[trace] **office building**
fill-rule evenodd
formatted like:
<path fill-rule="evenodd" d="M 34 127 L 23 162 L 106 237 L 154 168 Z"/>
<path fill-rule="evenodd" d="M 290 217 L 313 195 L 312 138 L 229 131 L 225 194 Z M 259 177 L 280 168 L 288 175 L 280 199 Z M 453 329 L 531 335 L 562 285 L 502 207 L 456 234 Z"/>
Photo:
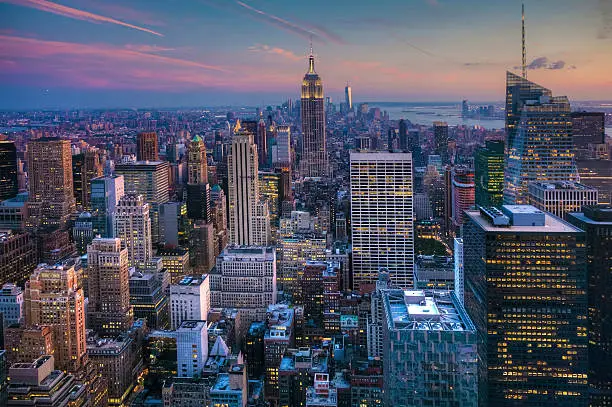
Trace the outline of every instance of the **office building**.
<path fill-rule="evenodd" d="M 612 287 L 612 275 L 610 271 L 612 264 L 612 206 L 608 205 L 584 206 L 581 212 L 567 214 L 567 221 L 586 232 L 586 237 L 588 288 L 588 360 L 589 400 L 590 406 L 609 406 L 612 402 L 612 372 L 610 368 L 612 364 L 612 322 L 609 317 L 612 313 L 612 301 L 610 301 L 610 287 Z"/>
<path fill-rule="evenodd" d="M 301 406 L 305 405 L 306 399 L 307 388 L 313 386 L 314 382 L 314 378 L 317 373 L 329 373 L 330 357 L 327 349 L 312 349 L 308 347 L 302 347 L 298 349 L 287 349 L 281 360 L 279 370 L 279 406 Z"/>
<path fill-rule="evenodd" d="M 0 312 L 2 315 L 4 326 L 9 326 L 13 324 L 21 324 L 23 321 L 23 293 L 21 288 L 11 283 L 4 283 L 0 291 Z"/>
<path fill-rule="evenodd" d="M 135 266 L 149 261 L 152 257 L 151 228 L 151 220 L 149 216 L 149 204 L 145 202 L 143 195 L 124 195 L 118 202 L 114 216 L 114 236 L 120 239 L 122 248 L 127 248 L 128 254 L 128 262 L 129 266 Z"/>
<path fill-rule="evenodd" d="M 558 406 L 586 406 L 588 398 L 587 371 L 587 280 L 585 235 L 583 231 L 549 214 L 528 205 L 503 205 L 502 210 L 490 208 L 468 211 L 463 230 L 463 260 L 465 276 L 465 306 L 478 331 L 479 391 L 479 404 L 483 406 L 538 405 L 553 403 Z"/>
<path fill-rule="evenodd" d="M 217 251 L 217 247 L 215 243 L 215 231 L 212 223 L 206 223 L 202 221 L 196 221 L 193 226 L 190 242 L 190 258 L 192 267 L 198 274 L 206 274 L 215 266 L 215 255 Z"/>
<path fill-rule="evenodd" d="M 387 268 L 390 272 L 391 280 L 400 287 L 413 287 L 414 240 L 413 221 L 412 157 L 410 153 L 357 153 L 351 152 L 350 159 L 351 198 L 351 226 L 353 250 L 353 268 L 354 290 L 372 291 L 380 268 Z"/>
<path fill-rule="evenodd" d="M 22 192 L 17 194 L 14 198 L 7 199 L 0 202 L 0 230 L 5 230 L 9 229 L 15 231 L 23 231 L 27 217 L 27 209 L 26 204 L 28 200 L 28 192 Z"/>
<path fill-rule="evenodd" d="M 46 405 L 51 406 L 91 405 L 87 386 L 77 381 L 74 375 L 66 373 L 59 369 L 55 369 L 54 357 L 50 355 L 44 355 L 35 360 L 25 363 L 18 363 L 11 366 L 8 370 L 11 384 L 8 388 L 7 406 L 21 406 L 25 405 L 40 406 Z"/>
<path fill-rule="evenodd" d="M 146 321 L 147 328 L 152 329 L 168 329 L 170 324 L 169 304 L 170 300 L 167 294 L 170 286 L 170 278 L 168 270 L 164 269 L 161 257 L 157 257 L 145 267 L 141 267 L 131 272 L 129 280 L 130 306 L 132 306 L 135 321 L 141 319 Z"/>
<path fill-rule="evenodd" d="M 577 179 L 573 148 L 571 110 L 569 101 L 566 96 L 553 97 L 551 91 L 512 73 L 507 72 L 506 117 L 506 147 L 504 199 L 504 204 L 528 204 L 528 183 L 535 182 L 573 181 Z"/>
<path fill-rule="evenodd" d="M 163 268 L 168 272 L 171 285 L 172 284 L 176 284 L 190 273 L 189 258 L 189 251 L 183 248 L 162 248 L 157 250 L 157 256 L 162 259 Z"/>
<path fill-rule="evenodd" d="M 88 327 L 92 329 L 100 336 L 112 338 L 129 329 L 133 322 L 133 309 L 130 303 L 129 276 L 128 271 L 128 249 L 122 246 L 119 238 L 95 238 L 88 247 L 87 252 L 88 301 L 87 312 Z"/>
<path fill-rule="evenodd" d="M 384 402 L 383 397 L 383 377 L 382 361 L 374 359 L 369 359 L 365 360 L 358 360 L 353 363 L 350 375 L 350 384 L 351 406 L 358 406 L 363 405 L 367 406 L 376 405 L 383 405 Z"/>
<path fill-rule="evenodd" d="M 237 125 L 236 133 L 232 140 L 231 150 L 228 159 L 229 212 L 229 229 L 230 233 L 229 240 L 230 244 L 241 245 L 267 245 L 270 235 L 270 225 L 267 204 L 260 201 L 259 193 L 257 146 L 253 142 L 253 135 L 245 130 L 241 130 Z"/>
<path fill-rule="evenodd" d="M 459 166 L 452 169 L 452 184 L 451 188 L 452 194 L 452 223 L 454 228 L 457 229 L 464 223 L 464 211 L 472 207 L 475 202 L 475 193 L 474 172 L 475 171 L 464 166 Z"/>
<path fill-rule="evenodd" d="M 596 188 L 598 190 L 599 204 L 612 204 L 612 160 L 604 159 L 589 159 L 587 160 L 577 160 L 577 164 L 581 183 L 590 187 Z"/>
<path fill-rule="evenodd" d="M 210 221 L 211 212 L 210 203 L 210 190 L 208 184 L 208 171 L 206 151 L 206 147 L 201 137 L 196 135 L 189 144 L 188 153 L 188 170 L 187 193 L 187 211 L 189 219 Z"/>
<path fill-rule="evenodd" d="M 454 261 L 452 257 L 432 255 L 418 255 L 415 259 L 415 269 L 414 267 L 415 279 L 414 288 L 418 290 L 454 290 Z"/>
<path fill-rule="evenodd" d="M 277 228 L 279 224 L 279 219 L 281 215 L 281 190 L 282 184 L 280 171 L 259 171 L 258 175 L 259 181 L 259 185 L 260 199 L 267 202 L 270 218 L 271 225 Z"/>
<path fill-rule="evenodd" d="M 304 266 L 308 260 L 319 261 L 325 260 L 326 240 L 324 236 L 313 233 L 299 234 L 297 233 L 280 239 L 280 245 L 277 254 L 279 260 L 278 264 L 279 268 L 278 279 L 279 289 L 283 291 L 286 297 L 295 299 L 293 301 L 302 301 L 301 288 L 300 282 L 303 275 Z"/>
<path fill-rule="evenodd" d="M 280 125 L 276 127 L 276 145 L 272 147 L 272 162 L 274 167 L 291 167 L 292 163 L 291 136 L 291 128 L 287 125 Z"/>
<path fill-rule="evenodd" d="M 211 287 L 210 276 L 205 275 L 199 276 L 186 276 L 179 283 L 170 285 L 170 305 L 171 325 L 172 329 L 178 329 L 182 322 L 188 320 L 207 320 L 211 305 Z"/>
<path fill-rule="evenodd" d="M 207 325 L 205 320 L 184 320 L 176 330 L 177 356 L 177 377 L 186 377 L 190 378 L 201 374 L 203 368 L 208 357 L 208 340 Z"/>
<path fill-rule="evenodd" d="M 123 176 L 105 176 L 91 179 L 91 210 L 93 226 L 93 232 L 94 236 L 100 235 L 102 237 L 112 237 L 113 221 L 113 215 L 116 210 L 116 206 L 125 193 L 124 180 Z"/>
<path fill-rule="evenodd" d="M 454 256 L 454 291 L 455 295 L 461 304 L 464 305 L 464 288 L 465 284 L 464 275 L 463 242 L 463 238 L 454 238 L 454 248 L 453 252 Z"/>
<path fill-rule="evenodd" d="M 227 245 L 229 236 L 227 226 L 227 202 L 226 195 L 218 184 L 211 187 L 211 201 L 212 205 L 211 216 L 211 221 L 213 225 L 215 234 L 214 238 L 215 248 L 214 252 L 216 257 Z"/>
<path fill-rule="evenodd" d="M 529 203 L 539 209 L 551 213 L 556 216 L 565 219 L 566 215 L 571 212 L 580 212 L 582 207 L 586 205 L 596 205 L 598 202 L 598 190 L 579 183 L 566 181 L 567 182 L 536 182 L 528 184 L 529 196 Z"/>
<path fill-rule="evenodd" d="M 502 204 L 504 183 L 504 141 L 487 140 L 484 147 L 479 147 L 474 154 L 475 158 L 475 204 L 483 206 L 499 206 Z"/>
<path fill-rule="evenodd" d="M 605 144 L 605 112 L 582 112 L 571 112 L 572 130 L 572 136 L 574 147 L 579 150 L 589 150 L 589 144 Z"/>
<path fill-rule="evenodd" d="M 314 56 L 311 49 L 309 57 L 309 68 L 302 81 L 301 96 L 301 114 L 303 141 L 303 147 L 301 160 L 302 176 L 307 177 L 326 177 L 329 173 L 327 152 L 326 149 L 326 140 L 324 98 L 323 86 L 320 76 L 316 73 L 314 63 Z"/>
<path fill-rule="evenodd" d="M 243 324 L 247 327 L 254 321 L 262 321 L 265 317 L 268 306 L 276 303 L 277 292 L 276 285 L 276 250 L 271 247 L 239 246 L 228 246 L 217 258 L 216 266 L 210 276 L 211 303 L 213 307 L 237 308 L 240 312 Z"/>
<path fill-rule="evenodd" d="M 345 102 L 348 110 L 351 111 L 353 110 L 352 93 L 352 87 L 347 84 L 345 88 Z"/>
<path fill-rule="evenodd" d="M 193 226 L 191 221 L 188 217 L 188 212 L 187 205 L 183 202 L 167 202 L 159 206 L 159 221 L 160 243 L 170 247 L 187 247 Z"/>
<path fill-rule="evenodd" d="M 295 314 L 296 308 L 291 308 L 285 304 L 276 304 L 269 307 L 266 314 L 267 327 L 264 340 L 265 393 L 266 399 L 277 404 L 280 396 L 279 391 L 279 369 L 284 354 L 287 349 L 294 346 L 295 340 Z"/>
<path fill-rule="evenodd" d="M 16 197 L 19 191 L 17 154 L 16 147 L 13 141 L 0 140 L 0 201 Z"/>
<path fill-rule="evenodd" d="M 264 338 L 266 329 L 266 325 L 264 321 L 254 321 L 250 326 L 247 332 L 246 341 L 246 348 L 245 353 L 247 364 L 248 362 L 249 377 L 255 378 L 263 376 L 264 370 Z"/>
<path fill-rule="evenodd" d="M 385 320 L 383 324 L 383 339 L 384 392 L 385 406 L 422 406 L 429 405 L 448 406 L 452 405 L 477 407 L 478 403 L 478 381 L 477 336 L 475 327 L 462 306 L 453 295 L 431 296 L 420 290 L 410 291 L 391 289 L 382 292 Z"/>
<path fill-rule="evenodd" d="M 219 373 L 216 381 L 210 390 L 211 406 L 239 407 L 243 407 L 247 406 L 248 398 L 248 385 L 246 373 L 246 366 L 241 364 L 237 364 L 230 367 L 227 373 Z"/>
<path fill-rule="evenodd" d="M 72 158 L 70 144 L 68 140 L 49 138 L 43 138 L 30 141 L 27 146 L 26 158 L 28 166 L 28 181 L 29 193 L 27 206 L 28 210 L 28 226 L 33 229 L 46 228 L 61 228 L 65 227 L 70 217 L 76 211 L 76 203 L 73 193 Z"/>
<path fill-rule="evenodd" d="M 90 244 L 94 237 L 93 230 L 93 218 L 90 212 L 82 212 L 78 217 L 74 223 L 72 230 L 72 237 L 74 241 L 76 249 L 80 256 L 87 252 L 87 246 Z"/>
<path fill-rule="evenodd" d="M 20 326 L 9 326 L 5 328 L 4 347 L 5 345 L 8 366 L 14 363 L 29 363 L 44 355 L 54 355 L 55 351 L 54 342 L 53 331 L 52 327 L 47 325 L 26 327 L 22 325 Z"/>
<path fill-rule="evenodd" d="M 0 284 L 13 283 L 23 285 L 37 265 L 38 258 L 36 245 L 36 241 L 28 233 L 22 232 L 14 232 L 10 230 L 0 230 Z"/>
<path fill-rule="evenodd" d="M 448 124 L 445 122 L 438 122 L 433 123 L 434 136 L 435 150 L 435 154 L 439 156 L 443 165 L 450 164 L 449 158 L 448 145 L 449 140 L 448 133 Z"/>
<path fill-rule="evenodd" d="M 169 166 L 168 162 L 162 161 L 138 161 L 138 162 L 127 164 L 119 164 L 115 166 L 115 174 L 124 176 L 125 194 L 143 195 L 145 201 L 149 204 L 151 212 L 151 234 L 153 243 L 158 243 L 160 238 L 159 227 L 159 209 L 160 205 L 169 201 Z"/>
<path fill-rule="evenodd" d="M 86 349 L 85 324 L 84 297 L 79 278 L 79 264 L 71 260 L 66 262 L 54 265 L 40 264 L 33 273 L 25 286 L 24 297 L 24 303 L 25 325 L 29 327 L 47 325 L 51 327 L 53 333 L 54 355 L 59 369 L 75 372 L 82 367 L 85 361 Z"/>
<path fill-rule="evenodd" d="M 73 188 L 76 205 L 79 210 L 90 210 L 91 184 L 92 179 L 103 176 L 103 167 L 101 162 L 99 153 L 95 150 L 88 150 L 83 153 L 72 156 Z"/>
<path fill-rule="evenodd" d="M 153 132 L 142 132 L 137 135 L 137 161 L 159 161 L 159 153 L 157 133 Z"/>

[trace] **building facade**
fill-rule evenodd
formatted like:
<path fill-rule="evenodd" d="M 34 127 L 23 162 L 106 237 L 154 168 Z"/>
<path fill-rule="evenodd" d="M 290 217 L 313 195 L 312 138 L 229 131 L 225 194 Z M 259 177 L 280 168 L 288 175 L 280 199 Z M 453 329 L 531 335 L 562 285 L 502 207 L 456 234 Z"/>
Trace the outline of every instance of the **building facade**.
<path fill-rule="evenodd" d="M 149 214 L 149 205 L 144 199 L 143 195 L 125 195 L 119 200 L 114 217 L 114 236 L 120 239 L 122 248 L 127 248 L 129 266 L 134 266 L 148 262 L 152 258 L 151 221 Z"/>
<path fill-rule="evenodd" d="M 566 181 L 567 182 L 538 182 L 530 183 L 528 187 L 529 193 L 529 203 L 539 209 L 550 213 L 565 220 L 566 215 L 571 212 L 580 212 L 583 206 L 588 205 L 596 205 L 598 202 L 598 190 L 579 183 Z"/>
<path fill-rule="evenodd" d="M 314 63 L 314 56 L 311 51 L 309 58 L 309 68 L 302 81 L 301 96 L 301 114 L 303 139 L 302 164 L 302 175 L 305 177 L 326 177 L 329 173 L 328 160 L 326 146 L 326 131 L 324 97 L 322 81 L 319 75 L 316 73 Z"/>

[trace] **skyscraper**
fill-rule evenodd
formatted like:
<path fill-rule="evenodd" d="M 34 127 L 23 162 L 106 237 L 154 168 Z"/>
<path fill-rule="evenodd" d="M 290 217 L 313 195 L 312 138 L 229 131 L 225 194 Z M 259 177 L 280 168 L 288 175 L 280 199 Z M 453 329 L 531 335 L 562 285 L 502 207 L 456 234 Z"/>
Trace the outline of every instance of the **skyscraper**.
<path fill-rule="evenodd" d="M 99 235 L 102 237 L 112 237 L 113 215 L 120 198 L 124 196 L 124 180 L 123 176 L 110 176 L 108 177 L 99 177 L 91 180 L 91 208 L 93 227 L 93 232 L 94 236 Z"/>
<path fill-rule="evenodd" d="M 348 110 L 351 111 L 353 110 L 352 91 L 352 89 L 348 82 L 345 88 L 345 102 Z"/>
<path fill-rule="evenodd" d="M 75 268 L 78 264 L 71 260 L 69 262 L 59 263 L 55 265 L 40 264 L 34 272 L 26 284 L 24 294 L 24 310 L 26 326 L 51 326 L 53 333 L 53 340 L 55 352 L 54 356 L 60 369 L 75 372 L 84 364 L 86 355 L 85 317 L 84 306 L 84 295 L 78 279 L 79 274 Z"/>
<path fill-rule="evenodd" d="M 464 166 L 458 166 L 453 168 L 452 173 L 452 216 L 454 229 L 458 229 L 463 224 L 464 218 L 464 210 L 468 209 L 474 205 L 475 195 L 474 174 L 473 170 Z"/>
<path fill-rule="evenodd" d="M 576 180 L 577 174 L 574 158 L 572 135 L 572 120 L 569 100 L 564 96 L 552 97 L 552 91 L 507 71 L 506 106 L 506 159 L 504 197 L 504 204 L 528 204 L 528 183 L 536 181 L 569 181 Z"/>
<path fill-rule="evenodd" d="M 228 157 L 229 214 L 230 235 L 229 240 L 231 244 L 244 245 L 267 245 L 270 234 L 270 224 L 267 204 L 259 199 L 258 161 L 257 147 L 253 142 L 253 135 L 237 126 L 237 131 L 232 140 L 231 151 Z"/>
<path fill-rule="evenodd" d="M 200 320 L 186 320 L 181 323 L 176 332 L 177 352 L 177 377 L 183 377 L 192 378 L 197 375 L 201 374 L 208 356 L 208 333 L 206 321 Z"/>
<path fill-rule="evenodd" d="M 404 119 L 400 119 L 398 126 L 400 128 L 398 129 L 399 135 L 399 141 L 400 147 L 399 145 L 400 150 L 405 151 L 409 148 L 408 139 L 408 133 L 406 121 Z"/>
<path fill-rule="evenodd" d="M 308 177 L 325 177 L 329 174 L 326 146 L 325 115 L 323 86 L 320 76 L 315 72 L 314 59 L 312 49 L 309 58 L 309 68 L 303 79 L 301 94 L 301 112 L 303 143 L 302 166 L 302 175 Z"/>
<path fill-rule="evenodd" d="M 159 159 L 157 134 L 154 132 L 142 132 L 137 135 L 137 161 L 158 161 Z"/>
<path fill-rule="evenodd" d="M 146 202 L 149 204 L 151 212 L 151 230 L 153 242 L 158 243 L 160 238 L 159 227 L 159 209 L 160 205 L 169 201 L 169 163 L 165 161 L 140 161 L 135 163 L 115 165 L 115 174 L 124 176 L 125 194 L 143 195 Z"/>
<path fill-rule="evenodd" d="M 91 186 L 92 179 L 103 175 L 103 170 L 98 152 L 94 150 L 88 150 L 83 153 L 72 156 L 73 186 L 77 208 L 83 210 L 87 210 L 90 208 Z"/>
<path fill-rule="evenodd" d="M 478 331 L 479 385 L 479 403 L 483 406 L 538 406 L 545 405 L 568 406 L 586 406 L 588 390 L 587 379 L 587 280 L 585 236 L 583 231 L 549 214 L 528 205 L 504 205 L 502 209 L 492 208 L 468 211 L 463 230 L 463 253 L 465 280 L 465 306 Z"/>
<path fill-rule="evenodd" d="M 272 147 L 272 158 L 274 166 L 286 167 L 290 168 L 292 163 L 291 150 L 291 130 L 290 126 L 284 125 L 280 125 L 276 127 L 276 146 Z"/>
<path fill-rule="evenodd" d="M 119 200 L 114 217 L 114 236 L 121 239 L 121 244 L 122 248 L 127 248 L 128 264 L 134 266 L 145 263 L 150 260 L 153 254 L 152 250 L 151 233 L 151 220 L 149 214 L 149 204 L 145 202 L 143 195 L 125 195 Z"/>
<path fill-rule="evenodd" d="M 484 147 L 479 147 L 475 153 L 475 204 L 483 206 L 499 206 L 502 204 L 504 183 L 504 142 L 500 141 L 488 140 Z"/>
<path fill-rule="evenodd" d="M 528 185 L 529 197 L 529 203 L 539 209 L 551 213 L 565 220 L 567 213 L 581 211 L 582 207 L 588 205 L 597 205 L 598 201 L 598 190 L 576 182 L 533 182 Z"/>
<path fill-rule="evenodd" d="M 13 141 L 0 140 L 0 201 L 16 197 L 19 190 L 18 185 L 18 171 L 16 147 Z"/>
<path fill-rule="evenodd" d="M 609 406 L 612 402 L 612 339 L 612 303 L 611 299 L 612 276 L 612 206 L 608 205 L 585 206 L 581 212 L 567 214 L 568 221 L 586 232 L 586 240 L 588 279 L 588 333 L 589 343 L 588 348 L 590 405 L 594 407 Z"/>
<path fill-rule="evenodd" d="M 64 227 L 76 208 L 76 203 L 73 193 L 72 162 L 71 150 L 69 141 L 55 138 L 42 138 L 28 142 L 26 158 L 27 156 L 29 184 L 29 194 L 27 207 L 29 212 L 28 226 L 35 228 L 51 228 Z"/>
<path fill-rule="evenodd" d="M 372 291 L 377 280 L 379 269 L 384 267 L 388 269 L 393 283 L 402 288 L 412 287 L 413 281 L 414 247 L 412 169 L 412 157 L 410 153 L 360 153 L 350 152 L 351 205 L 351 227 L 353 247 L 353 270 L 354 286 L 355 290 Z"/>
<path fill-rule="evenodd" d="M 88 304 L 87 308 L 88 320 L 88 327 L 94 330 L 99 336 L 114 338 L 131 327 L 133 320 L 133 311 L 130 301 L 128 266 L 128 248 L 121 248 L 121 242 L 119 238 L 95 238 L 87 248 L 88 286 Z"/>
<path fill-rule="evenodd" d="M 449 164 L 448 143 L 448 123 L 438 121 L 433 123 L 434 134 L 435 150 L 435 154 L 440 156 L 443 165 Z"/>
<path fill-rule="evenodd" d="M 208 184 L 208 174 L 206 148 L 204 143 L 201 137 L 196 135 L 192 140 L 188 148 L 188 172 L 187 195 L 187 216 L 191 219 L 210 221 L 210 192 Z"/>

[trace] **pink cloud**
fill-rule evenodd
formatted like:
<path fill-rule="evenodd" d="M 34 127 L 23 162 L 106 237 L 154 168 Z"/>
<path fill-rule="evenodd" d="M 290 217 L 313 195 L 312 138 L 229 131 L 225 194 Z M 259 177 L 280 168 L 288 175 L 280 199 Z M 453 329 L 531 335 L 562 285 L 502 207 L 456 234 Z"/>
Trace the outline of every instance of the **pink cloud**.
<path fill-rule="evenodd" d="M 265 44 L 257 44 L 248 48 L 251 52 L 262 53 L 277 55 L 281 56 L 292 61 L 296 61 L 303 60 L 304 57 L 297 55 L 291 51 L 282 48 L 270 46 Z"/>
<path fill-rule="evenodd" d="M 112 18 L 96 14 L 62 5 L 45 0 L 2 0 L 5 2 L 25 7 L 28 7 L 43 11 L 75 19 L 97 23 L 109 23 L 149 33 L 155 35 L 163 37 L 163 34 L 143 27 L 131 24 Z"/>

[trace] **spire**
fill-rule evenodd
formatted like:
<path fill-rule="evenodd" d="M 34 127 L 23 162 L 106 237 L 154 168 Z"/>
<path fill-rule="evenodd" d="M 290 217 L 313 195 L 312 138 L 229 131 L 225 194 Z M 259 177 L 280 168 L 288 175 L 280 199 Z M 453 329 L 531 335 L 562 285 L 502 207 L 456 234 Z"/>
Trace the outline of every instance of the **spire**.
<path fill-rule="evenodd" d="M 522 76 L 525 80 L 527 78 L 526 65 L 526 53 L 525 32 L 525 10 L 524 3 L 522 3 Z"/>
<path fill-rule="evenodd" d="M 308 74 L 315 74 L 314 61 L 314 57 L 312 41 L 312 37 L 311 35 L 310 42 L 310 46 L 309 63 L 309 67 Z"/>

